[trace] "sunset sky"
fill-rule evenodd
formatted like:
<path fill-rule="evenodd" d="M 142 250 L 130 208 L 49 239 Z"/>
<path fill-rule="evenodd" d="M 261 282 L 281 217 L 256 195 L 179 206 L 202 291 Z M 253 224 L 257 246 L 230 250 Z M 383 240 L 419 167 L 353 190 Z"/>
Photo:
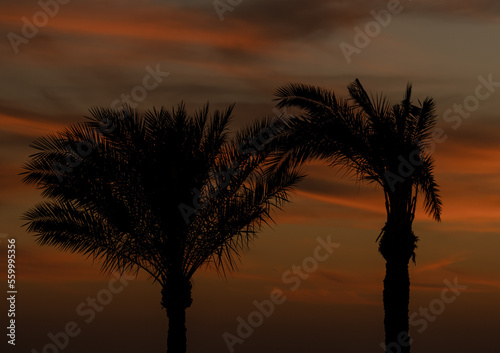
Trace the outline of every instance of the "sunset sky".
<path fill-rule="evenodd" d="M 76 321 L 82 333 L 71 339 L 64 352 L 76 353 L 141 352 L 165 352 L 167 319 L 160 305 L 160 289 L 141 272 L 88 323 L 76 312 L 79 305 L 109 286 L 111 278 L 101 274 L 99 264 L 80 256 L 37 245 L 22 226 L 21 214 L 42 199 L 37 190 L 21 183 L 21 167 L 33 150 L 28 146 L 34 139 L 82 120 L 92 106 L 110 107 L 127 94 L 138 109 L 177 105 L 182 99 L 191 112 L 209 101 L 213 110 L 235 103 L 233 129 L 273 112 L 273 91 L 291 81 L 332 88 L 338 96 L 347 97 L 347 85 L 358 77 L 369 92 L 386 94 L 394 104 L 402 98 L 407 83 L 412 81 L 415 99 L 435 98 L 441 138 L 435 145 L 435 174 L 441 190 L 444 205 L 441 223 L 435 223 L 419 207 L 413 229 L 419 237 L 416 262 L 410 266 L 411 286 L 410 315 L 438 300 L 447 280 L 468 287 L 420 332 L 421 325 L 412 327 L 413 353 L 464 352 L 495 352 L 500 321 L 500 15 L 500 2 L 493 0 L 410 1 L 374 1 L 220 0 L 232 9 L 218 13 L 212 0 L 172 1 L 148 0 L 71 1 L 42 9 L 36 0 L 2 0 L 0 7 L 0 155 L 0 233 L 17 239 L 17 347 L 7 347 L 3 334 L 2 352 L 40 352 L 49 341 L 48 334 L 63 331 L 67 322 Z M 385 265 L 375 241 L 386 219 L 382 191 L 374 186 L 361 185 L 317 161 L 304 167 L 310 176 L 300 184 L 285 212 L 275 214 L 276 226 L 265 228 L 242 259 L 238 270 L 224 279 L 208 269 L 195 274 L 192 305 L 187 315 L 188 353 L 229 352 L 222 334 L 236 334 L 238 317 L 246 318 L 255 308 L 253 302 L 269 299 L 273 288 L 282 289 L 287 299 L 243 343 L 234 345 L 235 353 L 383 352 L 379 345 L 384 339 L 382 294 Z M 285 272 L 312 255 L 320 239 L 329 238 L 340 245 L 295 291 L 281 279 Z M 6 238 L 0 239 L 2 275 L 6 270 Z M 154 89 L 139 89 L 153 70 L 158 74 L 145 83 Z M 2 325 L 7 325 L 5 299 L 2 303 Z M 374 13 L 384 24 L 374 26 Z M 346 45 L 357 49 L 347 56 Z M 25 21 L 41 25 L 29 29 Z M 373 35 L 360 39 L 367 29 Z M 388 18 L 388 8 L 398 8 Z"/>

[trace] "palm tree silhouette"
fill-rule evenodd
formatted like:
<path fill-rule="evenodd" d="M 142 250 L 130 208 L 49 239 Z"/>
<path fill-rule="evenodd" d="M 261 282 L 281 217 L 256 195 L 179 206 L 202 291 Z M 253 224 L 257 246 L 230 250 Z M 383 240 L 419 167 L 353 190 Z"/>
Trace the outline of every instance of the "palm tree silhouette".
<path fill-rule="evenodd" d="M 409 327 L 408 312 L 410 285 L 408 269 L 410 259 L 415 260 L 415 251 L 418 239 L 412 229 L 418 194 L 423 194 L 425 211 L 440 222 L 442 204 L 433 173 L 433 159 L 426 149 L 431 139 L 432 130 L 436 123 L 435 106 L 432 98 L 427 98 L 417 106 L 412 104 L 411 97 L 412 87 L 408 84 L 404 98 L 401 103 L 391 106 L 384 96 L 369 97 L 358 79 L 348 86 L 350 100 L 337 99 L 332 91 L 303 84 L 289 84 L 276 90 L 278 108 L 289 107 L 299 108 L 306 114 L 288 117 L 285 131 L 279 141 L 281 154 L 276 163 L 297 165 L 311 159 L 321 159 L 332 165 L 340 165 L 363 181 L 379 184 L 384 192 L 387 220 L 378 238 L 379 250 L 386 261 L 383 298 L 385 315 L 385 342 L 387 352 L 393 352 L 396 344 L 399 348 L 398 352 L 410 352 L 410 341 L 407 336 Z"/>
<path fill-rule="evenodd" d="M 186 351 L 186 310 L 191 304 L 192 278 L 197 269 L 205 265 L 213 267 L 222 275 L 235 267 L 237 258 L 264 224 L 272 220 L 271 212 L 288 201 L 289 191 L 304 176 L 292 166 L 269 170 L 269 161 L 272 155 L 266 139 L 255 139 L 263 131 L 269 132 L 273 126 L 271 119 L 265 118 L 239 131 L 231 138 L 228 132 L 233 107 L 210 114 L 208 104 L 189 117 L 182 102 L 177 108 L 154 110 L 142 114 L 128 107 L 118 110 L 93 108 L 88 121 L 74 125 L 59 133 L 36 140 L 32 145 L 37 151 L 24 166 L 24 183 L 36 185 L 49 200 L 27 211 L 24 215 L 29 231 L 35 233 L 38 244 L 55 246 L 62 250 L 83 254 L 101 261 L 104 272 L 145 270 L 162 288 L 161 306 L 165 308 L 169 319 L 167 352 L 181 353 Z M 59 161 L 68 161 L 62 174 Z M 84 156 L 78 155 L 78 148 Z"/>

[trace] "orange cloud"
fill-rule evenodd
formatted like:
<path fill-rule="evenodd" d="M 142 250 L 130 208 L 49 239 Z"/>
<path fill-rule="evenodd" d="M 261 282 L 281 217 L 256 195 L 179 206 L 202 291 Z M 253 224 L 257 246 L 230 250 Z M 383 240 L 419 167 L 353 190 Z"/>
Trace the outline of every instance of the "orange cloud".
<path fill-rule="evenodd" d="M 365 202 L 356 200 L 352 200 L 333 196 L 329 196 L 307 192 L 306 192 L 297 189 L 296 193 L 301 196 L 311 199 L 323 202 L 357 209 L 371 212 L 379 214 L 385 214 L 385 209 L 374 204 L 370 204 L 369 202 Z"/>
<path fill-rule="evenodd" d="M 119 12 L 105 15 L 89 17 L 69 9 L 50 19 L 43 30 L 47 32 L 58 32 L 62 34 L 90 35 L 127 38 L 134 40 L 146 40 L 176 43 L 184 45 L 192 44 L 214 47 L 224 49 L 235 48 L 246 51 L 253 51 L 269 45 L 271 40 L 260 31 L 260 27 L 251 23 L 241 21 L 237 21 L 225 26 L 213 26 L 214 17 L 200 12 L 172 7 L 157 7 L 152 6 L 138 9 L 132 18 L 128 15 L 124 15 Z M 18 21 L 20 31 L 23 24 L 20 18 L 30 13 L 28 9 L 17 9 L 17 14 L 0 14 L 0 19 L 13 25 Z M 32 14 L 40 9 L 32 8 Z M 85 9 L 90 15 L 91 9 Z M 192 26 L 193 21 L 198 26 Z"/>
<path fill-rule="evenodd" d="M 496 146 L 488 148 L 479 147 L 472 145 L 448 141 L 450 142 L 445 142 L 443 146 L 438 146 L 438 149 L 443 149 L 437 153 L 445 153 L 439 160 L 438 169 L 440 173 L 466 174 L 471 175 L 477 175 L 492 174 L 496 175 L 500 178 L 500 146 Z"/>
<path fill-rule="evenodd" d="M 417 273 L 429 271 L 434 271 L 438 269 L 446 268 L 448 266 L 462 261 L 465 260 L 465 257 L 461 257 L 453 256 L 454 257 L 442 259 L 436 262 L 424 265 L 419 266 L 415 269 L 415 273 Z"/>
<path fill-rule="evenodd" d="M 44 134 L 51 133 L 61 130 L 67 125 L 63 124 L 51 122 L 45 122 L 32 119 L 21 118 L 7 115 L 0 113 L 0 128 L 1 130 L 20 135 L 37 137 Z"/>

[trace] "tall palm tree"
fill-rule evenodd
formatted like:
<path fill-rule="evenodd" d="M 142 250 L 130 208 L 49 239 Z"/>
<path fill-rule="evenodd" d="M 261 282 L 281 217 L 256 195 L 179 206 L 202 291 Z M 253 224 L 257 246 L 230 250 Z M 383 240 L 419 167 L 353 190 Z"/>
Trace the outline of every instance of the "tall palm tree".
<path fill-rule="evenodd" d="M 363 181 L 379 184 L 384 193 L 387 219 L 377 240 L 380 252 L 386 261 L 383 298 L 385 315 L 384 321 L 386 350 L 394 353 L 395 345 L 403 352 L 410 352 L 410 340 L 407 336 L 409 327 L 408 312 L 410 285 L 408 269 L 410 259 L 415 260 L 415 251 L 418 239 L 412 229 L 418 195 L 423 194 L 425 211 L 439 222 L 442 205 L 433 171 L 433 159 L 427 149 L 436 120 L 435 105 L 432 98 L 427 98 L 417 106 L 412 103 L 411 96 L 412 89 L 409 83 L 404 98 L 399 104 L 392 105 L 382 96 L 370 97 L 358 80 L 348 86 L 350 100 L 338 99 L 332 91 L 304 84 L 289 84 L 276 90 L 277 107 L 292 107 L 301 109 L 301 115 L 288 117 L 287 127 L 279 142 L 281 154 L 277 162 L 287 166 L 291 163 L 297 165 L 311 159 L 321 159 L 332 165 L 340 165 Z"/>
<path fill-rule="evenodd" d="M 232 137 L 227 133 L 233 107 L 210 114 L 208 104 L 191 117 L 187 114 L 184 105 L 180 104 L 178 108 L 154 110 L 142 114 L 128 107 L 121 110 L 93 108 L 87 121 L 72 126 L 59 133 L 36 140 L 32 145 L 36 152 L 25 165 L 24 183 L 36 185 L 48 200 L 27 211 L 24 216 L 39 245 L 51 245 L 67 251 L 83 254 L 101 261 L 104 272 L 144 270 L 161 288 L 161 304 L 166 310 L 169 320 L 167 347 L 168 353 L 182 353 L 186 351 L 186 309 L 190 307 L 193 274 L 202 266 L 212 266 L 222 274 L 234 268 L 240 251 L 247 247 L 262 225 L 272 220 L 272 211 L 288 201 L 289 191 L 303 176 L 298 170 L 287 166 L 270 171 L 268 162 L 272 156 L 265 140 L 254 139 L 263 131 L 270 131 L 272 120 L 265 118 L 239 131 Z"/>

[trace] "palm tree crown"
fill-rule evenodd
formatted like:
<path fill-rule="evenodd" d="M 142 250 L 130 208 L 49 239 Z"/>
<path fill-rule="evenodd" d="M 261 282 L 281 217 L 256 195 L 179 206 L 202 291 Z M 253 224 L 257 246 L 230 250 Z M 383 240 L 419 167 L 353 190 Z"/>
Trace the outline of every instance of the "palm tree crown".
<path fill-rule="evenodd" d="M 289 131 L 296 131 L 301 133 L 284 135 L 281 143 L 286 154 L 280 160 L 299 164 L 309 159 L 323 159 L 332 165 L 340 165 L 357 176 L 361 180 L 378 183 L 384 191 L 388 221 L 404 222 L 409 225 L 413 222 L 418 193 L 423 194 L 425 210 L 436 220 L 440 221 L 442 205 L 437 184 L 433 174 L 433 157 L 425 151 L 432 138 L 432 130 L 436 124 L 435 105 L 432 98 L 427 98 L 418 106 L 413 105 L 411 99 L 411 85 L 407 86 L 405 97 L 400 104 L 392 105 L 382 96 L 370 98 L 358 80 L 348 86 L 351 100 L 340 100 L 329 90 L 301 84 L 290 84 L 277 90 L 278 107 L 296 107 L 304 110 L 306 114 L 294 117 L 287 122 Z"/>
<path fill-rule="evenodd" d="M 183 311 L 191 305 L 191 280 L 196 270 L 205 265 L 213 266 L 222 274 L 228 269 L 232 269 L 241 250 L 245 249 L 262 224 L 271 220 L 272 210 L 287 201 L 289 191 L 302 176 L 300 172 L 289 166 L 269 171 L 268 162 L 272 155 L 265 143 L 255 148 L 249 148 L 249 141 L 261 131 L 271 126 L 271 119 L 263 119 L 231 136 L 227 133 L 233 107 L 214 112 L 210 118 L 208 104 L 193 116 L 187 114 L 184 105 L 180 104 L 176 110 L 155 109 L 142 114 L 128 107 L 121 110 L 91 108 L 91 115 L 86 122 L 74 125 L 59 133 L 36 140 L 32 145 L 37 151 L 25 165 L 24 183 L 36 185 L 49 200 L 38 205 L 25 213 L 29 232 L 34 232 L 39 245 L 54 245 L 63 250 L 80 253 L 101 261 L 104 271 L 124 270 L 137 271 L 143 268 L 162 288 L 162 303 L 170 318 L 169 341 L 186 333 L 181 324 L 176 332 L 171 330 L 176 316 L 182 321 Z M 172 351 L 186 350 L 184 342 L 168 344 Z"/>

